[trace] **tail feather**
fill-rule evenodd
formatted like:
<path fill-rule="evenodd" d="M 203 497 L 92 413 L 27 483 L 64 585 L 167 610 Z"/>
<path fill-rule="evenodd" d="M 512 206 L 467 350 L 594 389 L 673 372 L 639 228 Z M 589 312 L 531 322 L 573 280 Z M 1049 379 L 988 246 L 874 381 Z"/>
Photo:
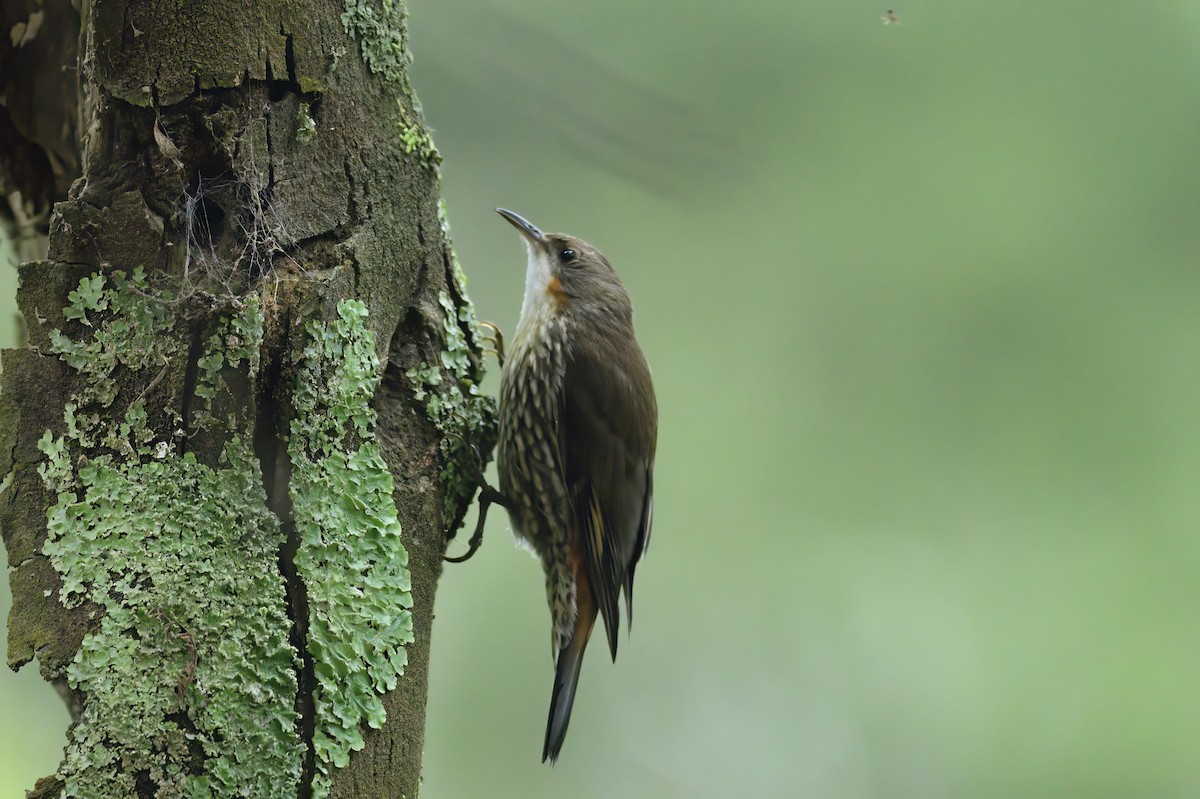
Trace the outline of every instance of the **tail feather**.
<path fill-rule="evenodd" d="M 567 646 L 562 648 L 559 652 L 543 750 L 543 763 L 548 760 L 553 764 L 558 759 L 568 727 L 584 655 L 598 613 L 589 596 L 583 597 L 584 591 L 580 590 L 581 599 L 579 611 L 572 637 Z M 586 589 L 586 585 L 580 587 Z"/>
<path fill-rule="evenodd" d="M 573 651 L 569 648 L 561 651 L 559 656 L 549 714 L 544 745 L 542 763 L 548 760 L 553 764 L 557 760 L 564 742 L 569 723 L 583 658 L 583 650 Z"/>

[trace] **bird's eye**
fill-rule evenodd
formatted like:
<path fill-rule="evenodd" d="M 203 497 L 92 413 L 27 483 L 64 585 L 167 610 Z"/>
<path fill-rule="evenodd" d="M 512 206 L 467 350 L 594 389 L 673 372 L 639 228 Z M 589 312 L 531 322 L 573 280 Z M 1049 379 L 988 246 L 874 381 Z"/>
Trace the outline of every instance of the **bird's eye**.
<path fill-rule="evenodd" d="M 577 258 L 577 254 L 573 249 L 568 248 L 561 250 L 560 259 L 563 263 L 573 263 Z"/>

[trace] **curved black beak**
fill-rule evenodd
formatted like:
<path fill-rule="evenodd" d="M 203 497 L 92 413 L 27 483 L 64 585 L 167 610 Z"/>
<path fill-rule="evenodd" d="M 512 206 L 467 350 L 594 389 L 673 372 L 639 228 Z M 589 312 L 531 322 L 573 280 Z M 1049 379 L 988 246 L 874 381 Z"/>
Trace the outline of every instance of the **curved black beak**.
<path fill-rule="evenodd" d="M 542 244 L 544 241 L 543 233 L 533 224 L 515 212 L 498 207 L 497 212 L 515 227 L 517 228 L 519 232 L 531 242 Z"/>

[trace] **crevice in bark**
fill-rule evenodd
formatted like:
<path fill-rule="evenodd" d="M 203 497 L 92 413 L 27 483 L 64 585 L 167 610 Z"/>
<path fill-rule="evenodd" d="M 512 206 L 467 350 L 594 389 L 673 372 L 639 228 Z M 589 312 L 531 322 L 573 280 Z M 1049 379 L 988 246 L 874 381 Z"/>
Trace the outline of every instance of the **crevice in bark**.
<path fill-rule="evenodd" d="M 297 78 L 297 71 L 294 46 L 294 40 L 292 35 L 287 32 L 282 24 L 280 27 L 280 33 L 286 37 L 285 50 L 285 61 L 287 69 L 287 81 L 299 91 L 299 86 Z"/>
<path fill-rule="evenodd" d="M 194 722 L 187 712 L 181 711 L 167 715 L 166 719 L 175 724 L 186 733 L 186 743 L 188 755 L 188 765 L 191 773 L 203 773 L 207 759 Z"/>
<path fill-rule="evenodd" d="M 188 451 L 189 440 L 192 433 L 191 424 L 191 412 L 195 389 L 199 373 L 199 362 L 204 350 L 204 336 L 205 326 L 204 319 L 193 321 L 191 331 L 190 342 L 185 369 L 180 411 L 181 427 L 183 434 L 180 438 L 179 447 L 180 456 Z"/>
<path fill-rule="evenodd" d="M 292 504 L 289 491 L 291 471 L 287 450 L 287 432 L 290 392 L 285 384 L 290 373 L 285 362 L 289 348 L 287 334 L 291 321 L 291 312 L 285 306 L 278 321 L 267 331 L 262 347 L 263 361 L 260 368 L 253 446 L 261 468 L 268 509 L 278 518 L 286 540 L 279 553 L 278 566 L 284 579 L 288 615 L 291 621 L 290 641 L 299 658 L 295 707 L 297 712 L 297 733 L 306 747 L 297 793 L 298 799 L 309 799 L 316 770 L 314 740 L 316 717 L 314 694 L 315 680 L 313 659 L 308 650 L 309 609 L 307 588 L 295 565 L 295 557 L 300 545 L 292 514 Z"/>
<path fill-rule="evenodd" d="M 345 176 L 348 184 L 347 199 L 347 216 L 350 224 L 355 224 L 357 221 L 357 207 L 355 178 L 348 159 L 344 159 L 342 163 Z"/>
<path fill-rule="evenodd" d="M 152 780 L 148 771 L 143 770 L 134 773 L 135 787 L 138 796 L 153 796 L 157 795 L 159 786 L 157 782 Z"/>

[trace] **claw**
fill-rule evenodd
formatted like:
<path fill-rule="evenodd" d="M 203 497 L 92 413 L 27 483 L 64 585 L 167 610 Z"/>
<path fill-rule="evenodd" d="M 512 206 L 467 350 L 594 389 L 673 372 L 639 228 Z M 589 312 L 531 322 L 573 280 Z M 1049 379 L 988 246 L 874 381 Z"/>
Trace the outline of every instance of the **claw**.
<path fill-rule="evenodd" d="M 457 432 L 450 431 L 445 434 L 448 439 L 456 439 L 461 446 L 469 448 L 475 456 L 472 460 L 472 472 L 470 476 L 479 488 L 479 514 L 476 527 L 468 543 L 468 550 L 464 555 L 453 557 L 443 555 L 445 562 L 460 563 L 471 558 L 481 545 L 487 512 L 491 504 L 497 504 L 510 509 L 510 504 L 506 496 L 488 484 L 480 464 L 484 461 L 477 448 Z M 466 419 L 458 414 L 465 426 Z"/>
<path fill-rule="evenodd" d="M 462 555 L 453 557 L 443 555 L 444 561 L 452 563 L 460 563 L 470 559 L 481 546 L 488 508 L 493 504 L 497 504 L 507 509 L 510 505 L 508 498 L 490 486 L 482 484 L 480 489 L 479 500 L 479 513 L 476 527 L 468 543 L 468 551 Z"/>
<path fill-rule="evenodd" d="M 505 358 L 503 334 L 495 324 L 487 321 L 483 321 L 478 323 L 479 328 L 484 328 L 490 331 L 490 335 L 480 336 L 480 341 L 484 343 L 491 343 L 492 347 L 482 350 L 486 353 L 491 353 L 495 355 L 500 366 L 503 367 Z"/>

